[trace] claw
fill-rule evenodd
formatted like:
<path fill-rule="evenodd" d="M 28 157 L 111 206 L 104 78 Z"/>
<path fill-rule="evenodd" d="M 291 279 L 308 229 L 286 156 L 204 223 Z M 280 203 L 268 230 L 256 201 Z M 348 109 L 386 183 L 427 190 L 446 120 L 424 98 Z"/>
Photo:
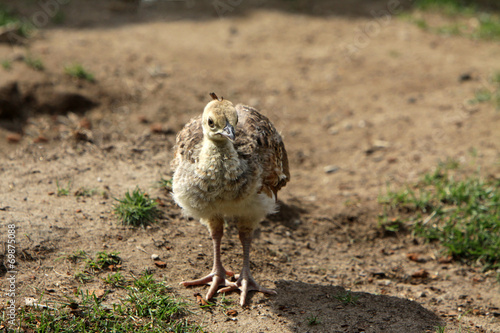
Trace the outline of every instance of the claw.
<path fill-rule="evenodd" d="M 225 275 L 232 276 L 235 274 L 231 271 L 225 271 L 225 274 L 217 274 L 213 272 L 202 278 L 195 280 L 187 281 L 183 281 L 179 284 L 187 287 L 191 286 L 208 284 L 210 287 L 207 293 L 206 298 L 208 300 L 213 297 L 217 290 L 219 286 L 223 286 L 223 287 L 227 286 L 232 283 L 226 279 L 225 280 Z"/>
<path fill-rule="evenodd" d="M 228 285 L 218 291 L 218 293 L 226 293 L 238 289 L 241 291 L 240 300 L 240 305 L 243 306 L 245 305 L 247 296 L 249 291 L 256 291 L 274 295 L 277 294 L 274 290 L 262 287 L 250 276 L 244 278 L 240 277 L 235 283 L 229 281 Z"/>

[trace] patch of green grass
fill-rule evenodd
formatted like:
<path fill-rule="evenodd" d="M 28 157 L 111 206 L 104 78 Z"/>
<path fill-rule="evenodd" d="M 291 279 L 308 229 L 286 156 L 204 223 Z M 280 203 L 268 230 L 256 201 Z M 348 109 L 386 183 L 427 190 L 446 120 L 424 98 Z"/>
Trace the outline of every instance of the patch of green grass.
<path fill-rule="evenodd" d="M 172 189 L 172 179 L 167 179 L 163 177 L 161 177 L 161 178 L 158 182 L 158 187 L 166 189 L 167 191 L 171 191 Z"/>
<path fill-rule="evenodd" d="M 177 315 L 184 313 L 184 304 L 177 301 L 168 295 L 168 287 L 162 283 L 156 283 L 151 275 L 145 274 L 134 281 L 133 286 L 129 288 L 128 302 L 133 306 L 132 310 L 136 316 L 143 317 L 153 317 L 160 321 L 169 321 Z"/>
<path fill-rule="evenodd" d="M 339 300 L 342 304 L 346 306 L 352 304 L 352 305 L 356 305 L 359 298 L 359 296 L 358 295 L 354 295 L 351 291 L 346 291 L 344 292 L 334 296 L 335 299 Z"/>
<path fill-rule="evenodd" d="M 425 19 L 418 17 L 413 14 L 404 14 L 401 16 L 413 22 L 422 29 L 439 34 L 454 35 L 465 36 L 471 38 L 491 40 L 496 40 L 500 39 L 500 13 L 495 11 L 491 12 L 485 12 L 487 7 L 480 7 L 474 1 L 454 0 L 417 0 L 414 4 L 414 8 L 420 11 L 438 13 L 443 15 L 449 23 L 439 26 L 430 26 Z M 497 4 L 497 9 L 500 9 Z"/>
<path fill-rule="evenodd" d="M 45 68 L 45 67 L 41 59 L 39 58 L 34 57 L 31 55 L 27 55 L 24 57 L 24 61 L 26 64 L 28 66 L 35 70 L 39 71 L 43 71 Z"/>
<path fill-rule="evenodd" d="M 79 273 L 75 273 L 74 276 L 75 280 L 76 280 L 81 283 L 87 283 L 93 280 L 95 278 L 90 273 L 86 272 L 77 272 Z"/>
<path fill-rule="evenodd" d="M 497 71 L 491 76 L 490 81 L 493 87 L 492 97 L 492 101 L 497 110 L 500 110 L 500 71 Z"/>
<path fill-rule="evenodd" d="M 8 25 L 14 23 L 16 23 L 20 20 L 14 16 L 11 12 L 7 10 L 4 6 L 0 5 L 0 27 L 3 26 Z"/>
<path fill-rule="evenodd" d="M 56 180 L 57 192 L 57 196 L 68 196 L 70 192 L 71 186 L 71 181 L 69 181 L 66 187 L 64 187 L 60 186 L 58 180 Z"/>
<path fill-rule="evenodd" d="M 321 323 L 320 319 L 316 316 L 311 314 L 307 319 L 307 324 L 310 326 L 315 326 L 321 324 Z"/>
<path fill-rule="evenodd" d="M 468 154 L 469 153 L 471 157 L 476 158 L 479 156 L 479 152 L 476 147 L 472 147 L 468 150 Z"/>
<path fill-rule="evenodd" d="M 106 283 L 118 288 L 122 288 L 127 285 L 128 282 L 127 281 L 122 275 L 120 272 L 117 272 L 113 274 L 110 274 L 105 278 L 102 280 Z"/>
<path fill-rule="evenodd" d="M 486 181 L 477 176 L 457 178 L 450 174 L 450 170 L 441 166 L 437 168 L 435 172 L 425 175 L 418 184 L 396 191 L 389 191 L 385 199 L 385 204 L 396 213 L 404 213 L 415 234 L 430 241 L 439 241 L 451 256 L 468 263 L 479 263 L 486 269 L 500 269 L 500 179 Z M 403 216 L 396 214 L 396 218 L 406 220 Z"/>
<path fill-rule="evenodd" d="M 495 84 L 500 85 L 500 71 L 498 71 L 494 73 L 491 78 L 491 82 Z"/>
<path fill-rule="evenodd" d="M 227 310 L 233 303 L 231 299 L 227 298 L 225 294 L 221 294 L 221 296 L 219 300 L 217 301 L 217 305 L 221 306 L 223 309 Z"/>
<path fill-rule="evenodd" d="M 389 56 L 393 57 L 394 58 L 399 58 L 401 57 L 401 53 L 399 51 L 395 50 L 390 50 L 389 52 Z"/>
<path fill-rule="evenodd" d="M 20 331 L 52 332 L 133 332 L 141 333 L 152 332 L 182 332 L 189 333 L 204 332 L 200 326 L 190 323 L 185 317 L 187 313 L 185 305 L 170 294 L 169 288 L 162 282 L 155 281 L 151 275 L 145 274 L 126 287 L 127 296 L 110 306 L 102 304 L 106 296 L 99 298 L 92 294 L 81 292 L 75 299 L 69 298 L 67 303 L 59 302 L 45 309 L 33 307 L 21 307 L 19 313 L 19 317 L 21 325 Z M 39 300 L 39 304 L 44 304 L 43 300 Z"/>
<path fill-rule="evenodd" d="M 82 64 L 78 63 L 74 63 L 74 64 L 66 66 L 64 69 L 65 73 L 70 76 L 79 79 L 85 80 L 91 82 L 95 82 L 95 76 L 86 69 L 84 68 Z"/>
<path fill-rule="evenodd" d="M 85 264 L 85 271 L 76 273 L 73 278 L 82 283 L 86 283 L 93 280 L 95 274 L 109 268 L 111 265 L 116 266 L 121 264 L 121 259 L 118 252 L 107 253 L 107 251 L 97 252 L 95 258 L 90 257 L 84 250 L 75 250 L 72 254 L 60 256 L 57 260 L 64 259 L 73 263 L 74 264 L 84 260 Z M 111 275 L 104 279 L 105 282 L 115 286 L 119 285 L 121 281 L 121 274 L 118 272 Z M 117 269 L 121 267 L 119 266 L 114 268 Z"/>
<path fill-rule="evenodd" d="M 482 13 L 479 17 L 479 25 L 478 30 L 474 32 L 473 36 L 477 38 L 489 40 L 496 40 L 500 38 L 500 17 L 497 15 Z"/>
<path fill-rule="evenodd" d="M 30 36 L 33 29 L 33 27 L 20 19 L 19 17 L 2 5 L 0 3 L 0 27 L 7 26 L 11 26 L 15 27 L 15 33 L 21 37 L 26 38 Z"/>
<path fill-rule="evenodd" d="M 489 80 L 490 87 L 484 87 L 476 91 L 474 99 L 469 100 L 469 104 L 476 104 L 481 103 L 490 102 L 498 109 L 500 109 L 500 71 L 498 71 L 493 74 Z"/>
<path fill-rule="evenodd" d="M 491 101 L 492 97 L 492 92 L 489 90 L 484 88 L 477 91 L 476 90 L 475 96 L 473 100 L 471 100 L 471 103 L 474 104 L 486 102 Z"/>
<path fill-rule="evenodd" d="M 76 250 L 71 254 L 67 255 L 63 255 L 63 256 L 57 259 L 57 260 L 61 259 L 65 259 L 75 264 L 80 260 L 82 259 L 86 259 L 88 257 L 86 252 L 83 250 Z"/>
<path fill-rule="evenodd" d="M 87 267 L 93 271 L 101 271 L 106 269 L 111 265 L 115 266 L 121 264 L 121 258 L 118 256 L 120 252 L 115 252 L 107 253 L 106 251 L 97 252 L 95 259 L 89 258 L 86 263 Z"/>
<path fill-rule="evenodd" d="M 500 90 L 497 90 L 494 95 L 493 98 L 493 103 L 498 111 L 499 109 L 500 111 Z"/>
<path fill-rule="evenodd" d="M 445 333 L 446 327 L 447 326 L 439 326 L 435 327 L 435 333 Z"/>
<path fill-rule="evenodd" d="M 417 0 L 414 4 L 415 8 L 425 11 L 437 11 L 446 15 L 452 16 L 459 15 L 471 15 L 477 12 L 477 7 L 473 3 L 460 0 Z"/>
<path fill-rule="evenodd" d="M 65 15 L 63 11 L 60 10 L 55 13 L 56 14 L 52 17 L 51 22 L 57 25 L 60 25 L 64 23 L 66 19 Z"/>
<path fill-rule="evenodd" d="M 122 224 L 134 226 L 144 226 L 156 221 L 156 218 L 160 216 L 161 212 L 157 207 L 157 202 L 149 197 L 146 193 L 137 188 L 131 193 L 127 191 L 123 199 L 115 199 L 119 202 L 114 205 L 114 211 Z"/>
<path fill-rule="evenodd" d="M 451 24 L 442 26 L 435 29 L 436 33 L 444 35 L 456 36 L 460 36 L 464 34 L 467 29 L 467 27 L 463 24 L 457 23 L 453 23 Z"/>
<path fill-rule="evenodd" d="M 91 197 L 97 193 L 98 192 L 97 189 L 93 188 L 90 188 L 82 187 L 80 188 L 73 194 L 77 197 Z"/>
<path fill-rule="evenodd" d="M 3 60 L 1 63 L 1 65 L 4 70 L 8 70 L 12 69 L 12 61 L 8 60 Z"/>
<path fill-rule="evenodd" d="M 384 234 L 393 234 L 405 230 L 406 228 L 404 221 L 402 219 L 395 217 L 390 219 L 386 213 L 381 215 L 378 218 L 378 224 L 380 228 L 384 231 Z"/>
<path fill-rule="evenodd" d="M 447 157 L 445 161 L 439 161 L 438 164 L 438 169 L 443 170 L 456 170 L 460 168 L 460 162 L 456 159 L 448 157 Z"/>
<path fill-rule="evenodd" d="M 430 29 L 429 28 L 429 26 L 426 20 L 419 18 L 421 19 L 414 19 L 413 22 L 420 28 L 424 30 Z"/>

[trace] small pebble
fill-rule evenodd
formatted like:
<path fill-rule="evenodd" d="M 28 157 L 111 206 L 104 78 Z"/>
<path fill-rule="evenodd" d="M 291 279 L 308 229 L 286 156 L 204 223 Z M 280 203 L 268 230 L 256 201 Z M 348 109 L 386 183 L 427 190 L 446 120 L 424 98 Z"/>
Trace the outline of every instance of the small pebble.
<path fill-rule="evenodd" d="M 162 133 L 164 131 L 163 128 L 162 124 L 158 123 L 155 123 L 150 126 L 150 128 L 151 132 L 156 133 Z"/>
<path fill-rule="evenodd" d="M 381 148 L 386 148 L 390 146 L 390 143 L 388 141 L 382 140 L 374 140 L 373 145 L 375 147 L 380 149 Z"/>
<path fill-rule="evenodd" d="M 11 133 L 6 136 L 6 140 L 10 143 L 18 143 L 21 139 L 21 135 L 16 133 Z"/>
<path fill-rule="evenodd" d="M 335 135 L 339 133 L 339 131 L 338 127 L 333 126 L 328 129 L 328 133 L 332 135 Z"/>
<path fill-rule="evenodd" d="M 152 254 L 151 257 L 152 260 L 157 260 L 161 257 L 157 254 Z"/>
<path fill-rule="evenodd" d="M 155 265 L 160 268 L 166 268 L 167 264 L 165 262 L 161 261 L 155 261 Z"/>
<path fill-rule="evenodd" d="M 338 166 L 334 165 L 331 165 L 324 167 L 324 172 L 328 174 L 337 172 L 340 168 Z"/>
<path fill-rule="evenodd" d="M 49 140 L 45 136 L 41 135 L 39 136 L 32 141 L 35 143 L 47 143 Z"/>
<path fill-rule="evenodd" d="M 472 80 L 472 75 L 469 73 L 464 73 L 459 76 L 459 82 L 463 82 Z"/>
<path fill-rule="evenodd" d="M 92 127 L 91 122 L 86 118 L 82 118 L 79 122 L 79 126 L 88 130 L 90 130 Z"/>

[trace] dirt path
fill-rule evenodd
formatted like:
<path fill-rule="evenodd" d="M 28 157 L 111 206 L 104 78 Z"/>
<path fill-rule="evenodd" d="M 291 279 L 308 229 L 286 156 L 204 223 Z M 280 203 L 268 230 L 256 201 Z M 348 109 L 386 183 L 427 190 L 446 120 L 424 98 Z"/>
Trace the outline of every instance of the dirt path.
<path fill-rule="evenodd" d="M 219 18 L 214 8 L 198 4 L 156 4 L 160 9 L 143 5 L 138 14 L 122 3 L 88 1 L 87 5 L 77 2 L 65 6 L 66 19 L 62 26 L 47 26 L 26 46 L 0 45 L 0 59 L 13 59 L 11 70 L 0 69 L 0 88 L 17 83 L 17 103 L 23 106 L 23 115 L 0 120 L 0 205 L 3 230 L 8 222 L 17 225 L 21 251 L 18 281 L 19 299 L 38 296 L 45 290 L 49 298 L 71 293 L 79 283 L 73 278 L 78 266 L 56 259 L 75 250 L 120 252 L 125 272 L 139 273 L 150 268 L 157 278 L 165 278 L 176 293 L 193 303 L 193 319 L 214 332 L 432 332 L 434 326 L 446 324 L 450 331 L 500 332 L 500 289 L 494 272 L 481 273 L 479 269 L 455 263 L 439 264 L 440 248 L 408 236 L 384 237 L 376 225 L 380 209 L 376 198 L 387 189 L 415 181 L 446 158 L 458 159 L 466 170 L 480 169 L 484 177 L 499 177 L 500 113 L 490 104 L 468 104 L 478 89 L 488 88 L 487 78 L 500 68 L 500 44 L 431 34 L 394 17 L 381 22 L 366 14 L 372 9 L 384 9 L 384 2 L 359 2 L 359 6 L 332 8 L 332 15 L 298 1 L 294 9 L 274 1 L 265 9 L 250 10 L 250 4 L 243 4 Z M 229 320 L 219 307 L 209 311 L 196 308 L 193 291 L 205 292 L 203 288 L 185 289 L 178 286 L 179 280 L 204 275 L 211 267 L 211 242 L 207 231 L 195 221 L 184 219 L 165 191 L 154 186 L 162 176 L 168 177 L 175 134 L 187 120 L 201 112 L 212 90 L 234 102 L 252 105 L 262 110 L 283 134 L 291 163 L 292 182 L 281 192 L 282 211 L 264 221 L 252 251 L 252 269 L 257 280 L 278 291 L 277 297 L 251 296 L 249 308 L 238 309 L 237 321 Z M 165 215 L 156 226 L 138 230 L 120 227 L 112 213 L 113 199 L 138 186 L 162 200 Z M 235 229 L 228 228 L 223 245 L 223 263 L 236 271 L 243 261 Z M 64 65 L 79 63 L 96 75 L 96 83 L 83 82 L 64 75 Z M 358 297 L 358 303 L 345 305 L 334 297 L 346 289 Z M 36 72 L 21 60 L 27 56 L 40 58 L 46 69 Z M 97 194 L 83 199 L 72 194 L 81 187 L 97 189 Z M 168 264 L 166 269 L 157 268 L 149 257 L 155 252 Z M 61 187 L 71 183 L 70 196 L 58 198 L 56 181 Z M 10 134 L 23 130 L 19 143 L 4 139 Z M 407 253 L 419 253 L 425 262 L 408 261 Z M 84 288 L 110 288 L 97 279 Z M 424 279 L 411 276 L 422 268 L 431 274 Z M 105 302 L 117 301 L 121 293 L 114 290 Z M 318 316 L 320 325 L 308 326 L 308 317 Z M 237 305 L 238 293 L 226 296 Z M 471 80 L 458 79 L 468 73 Z M 293 13 L 302 8 L 306 14 Z"/>

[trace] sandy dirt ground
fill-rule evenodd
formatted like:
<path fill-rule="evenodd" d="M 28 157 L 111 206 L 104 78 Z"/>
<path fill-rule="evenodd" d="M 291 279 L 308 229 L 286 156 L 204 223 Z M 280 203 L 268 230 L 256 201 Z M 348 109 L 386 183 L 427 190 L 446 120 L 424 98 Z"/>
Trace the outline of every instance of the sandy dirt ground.
<path fill-rule="evenodd" d="M 500 114 L 491 103 L 468 104 L 479 89 L 490 89 L 488 77 L 500 69 L 500 45 L 496 42 L 433 34 L 388 13 L 387 1 L 312 2 L 302 1 L 221 1 L 224 7 L 192 0 L 175 2 L 57 1 L 65 18 L 55 24 L 50 12 L 33 1 L 16 3 L 23 17 L 41 23 L 34 36 L 23 45 L 0 44 L 0 60 L 11 60 L 11 70 L 0 69 L 0 98 L 3 102 L 0 123 L 0 212 L 3 244 L 8 224 L 17 225 L 19 274 L 16 281 L 20 304 L 25 297 L 56 299 L 73 293 L 74 288 L 111 290 L 104 302 L 114 303 L 123 295 L 98 278 L 84 285 L 73 278 L 83 267 L 57 258 L 81 249 L 92 255 L 99 251 L 118 251 L 123 261 L 122 273 L 140 275 L 146 268 L 172 286 L 172 291 L 191 305 L 189 319 L 204 326 L 208 332 L 435 332 L 434 327 L 446 325 L 450 332 L 500 332 L 500 287 L 495 272 L 482 272 L 480 268 L 456 262 L 441 263 L 442 248 L 407 234 L 384 235 L 377 222 L 382 210 L 377 198 L 389 188 L 396 189 L 413 182 L 448 158 L 460 161 L 463 173 L 480 171 L 483 177 L 500 178 Z M 200 310 L 192 293 L 206 293 L 206 287 L 182 288 L 177 282 L 205 275 L 212 266 L 211 240 L 207 230 L 194 220 L 184 218 L 168 192 L 156 186 L 159 179 L 171 177 L 170 164 L 175 135 L 190 118 L 201 113 L 212 91 L 233 102 L 255 106 L 271 119 L 284 138 L 290 162 L 292 180 L 280 193 L 281 211 L 263 221 L 252 247 L 251 267 L 256 279 L 279 293 L 275 296 L 251 294 L 247 308 L 238 307 L 239 293 L 226 295 L 239 314 L 231 320 L 222 307 Z M 113 212 L 114 199 L 139 186 L 160 201 L 164 215 L 151 227 L 137 229 L 120 226 Z M 223 242 L 223 264 L 238 272 L 243 259 L 236 228 L 228 225 Z M 65 75 L 64 67 L 78 62 L 95 75 L 94 84 Z M 344 305 L 335 296 L 349 289 L 358 297 L 357 304 Z M 45 68 L 40 72 L 26 65 L 26 58 L 40 58 Z M 88 198 L 74 195 L 80 188 L 94 189 L 98 192 Z M 57 186 L 71 186 L 69 196 L 56 196 Z M 156 253 L 168 266 L 159 269 L 150 257 Z M 5 267 L 0 267 L 0 286 L 7 287 Z M 423 260 L 417 262 L 407 259 L 407 253 L 417 253 Z M 318 317 L 320 325 L 308 326 L 310 316 Z M 429 273 L 425 278 L 411 276 L 422 269 Z M 8 301 L 2 292 L 0 308 Z"/>

